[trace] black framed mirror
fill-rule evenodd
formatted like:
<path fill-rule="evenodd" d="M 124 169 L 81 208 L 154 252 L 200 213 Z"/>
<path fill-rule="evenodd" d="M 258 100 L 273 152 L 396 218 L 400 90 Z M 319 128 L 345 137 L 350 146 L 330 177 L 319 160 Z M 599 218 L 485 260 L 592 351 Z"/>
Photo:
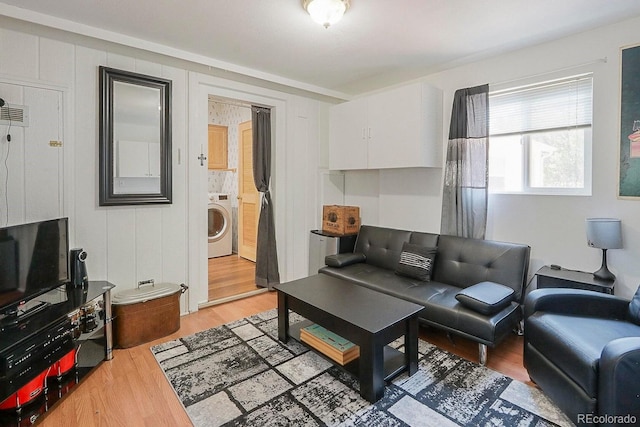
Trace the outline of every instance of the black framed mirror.
<path fill-rule="evenodd" d="M 171 131 L 171 80 L 100 66 L 99 71 L 100 98 L 99 163 L 100 172 L 99 187 L 99 206 L 151 204 L 168 204 L 172 202 Z"/>

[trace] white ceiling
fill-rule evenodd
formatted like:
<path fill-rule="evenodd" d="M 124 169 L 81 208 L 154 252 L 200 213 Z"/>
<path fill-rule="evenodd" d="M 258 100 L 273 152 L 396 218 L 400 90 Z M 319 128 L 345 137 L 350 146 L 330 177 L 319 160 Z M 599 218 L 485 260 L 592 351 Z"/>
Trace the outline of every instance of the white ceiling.
<path fill-rule="evenodd" d="M 352 95 L 413 79 L 463 63 L 558 38 L 640 15 L 640 0 L 353 0 L 342 21 L 327 29 L 313 22 L 301 6 L 301 0 L 187 0 L 179 1 L 157 0 L 1 0 L 0 14 L 19 19 L 155 50 L 159 46 L 175 49 L 177 56 L 236 72 L 326 94 L 342 93 Z M 113 34 L 128 38 L 108 37 Z"/>

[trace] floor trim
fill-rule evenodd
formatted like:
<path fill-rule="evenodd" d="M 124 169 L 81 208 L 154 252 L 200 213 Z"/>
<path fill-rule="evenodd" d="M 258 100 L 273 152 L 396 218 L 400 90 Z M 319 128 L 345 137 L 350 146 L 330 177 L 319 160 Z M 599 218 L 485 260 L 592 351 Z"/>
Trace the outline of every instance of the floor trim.
<path fill-rule="evenodd" d="M 198 309 L 201 309 L 221 304 L 257 295 L 268 292 L 268 288 L 261 288 L 263 289 L 258 289 L 254 291 L 247 292 L 223 298 L 212 300 L 198 305 Z"/>

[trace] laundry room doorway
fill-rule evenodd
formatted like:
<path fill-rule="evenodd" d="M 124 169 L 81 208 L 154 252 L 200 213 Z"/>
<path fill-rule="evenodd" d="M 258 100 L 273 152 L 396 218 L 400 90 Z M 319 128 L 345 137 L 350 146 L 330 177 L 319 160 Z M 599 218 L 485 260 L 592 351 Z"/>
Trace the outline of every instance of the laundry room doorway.
<path fill-rule="evenodd" d="M 259 208 L 259 199 L 253 178 L 251 105 L 238 100 L 209 96 L 208 101 L 208 177 L 207 175 L 209 244 L 208 257 L 208 303 L 216 304 L 264 291 L 255 284 L 255 259 L 257 236 L 257 218 L 255 210 Z"/>

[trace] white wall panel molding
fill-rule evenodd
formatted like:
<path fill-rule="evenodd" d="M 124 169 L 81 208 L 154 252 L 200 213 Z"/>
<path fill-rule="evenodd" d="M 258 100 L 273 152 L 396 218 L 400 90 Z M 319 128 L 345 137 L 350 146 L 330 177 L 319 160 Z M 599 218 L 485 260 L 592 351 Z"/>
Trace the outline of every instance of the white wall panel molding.
<path fill-rule="evenodd" d="M 70 90 L 70 85 L 65 85 L 59 84 L 55 82 L 25 77 L 18 77 L 15 75 L 0 73 L 0 82 L 18 85 L 44 89 L 55 90 L 61 91 Z"/>

